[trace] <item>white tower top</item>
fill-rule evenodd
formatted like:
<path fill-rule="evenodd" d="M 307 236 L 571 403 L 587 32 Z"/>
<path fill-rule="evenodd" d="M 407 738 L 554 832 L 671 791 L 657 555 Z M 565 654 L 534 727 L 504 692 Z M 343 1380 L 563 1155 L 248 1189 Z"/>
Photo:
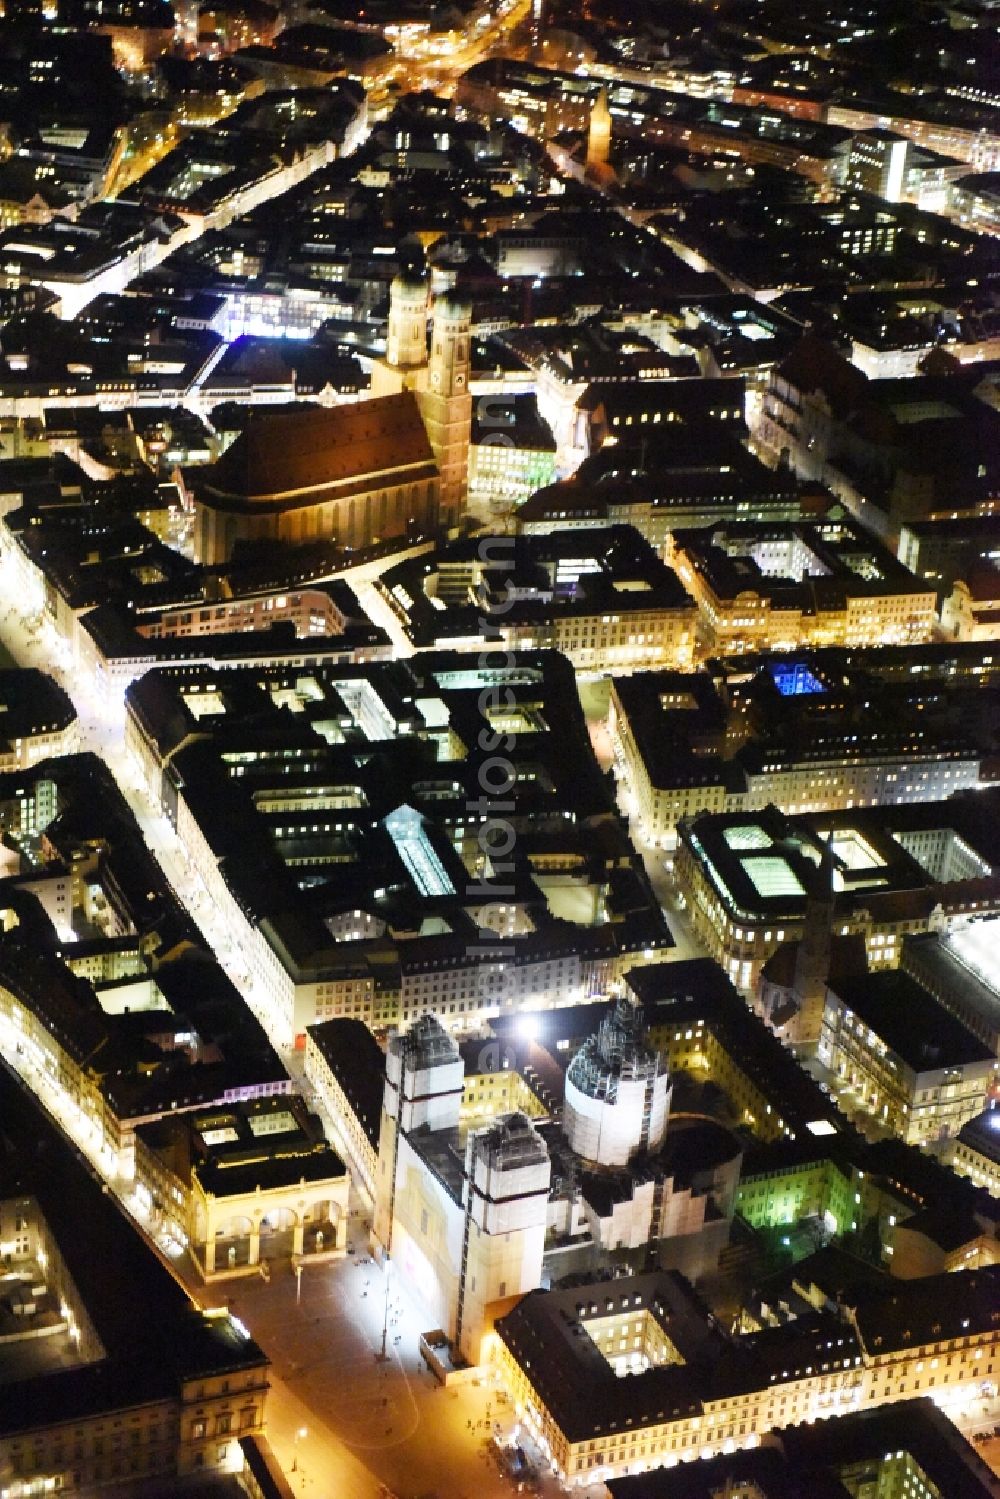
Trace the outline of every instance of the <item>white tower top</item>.
<path fill-rule="evenodd" d="M 387 1052 L 384 1109 L 389 1118 L 398 1118 L 401 1129 L 406 1133 L 425 1124 L 432 1130 L 457 1127 L 464 1083 L 464 1065 L 456 1045 L 433 1015 L 425 1014 L 415 1021 L 406 1032 L 391 1038 Z"/>
<path fill-rule="evenodd" d="M 654 1152 L 662 1145 L 666 1133 L 671 1087 L 664 1059 L 645 1044 L 641 1007 L 622 997 L 602 1020 L 599 1031 L 585 1042 L 571 1062 L 566 1077 L 563 1126 L 570 1147 L 586 1160 L 609 1166 L 625 1165 L 637 1152 Z"/>

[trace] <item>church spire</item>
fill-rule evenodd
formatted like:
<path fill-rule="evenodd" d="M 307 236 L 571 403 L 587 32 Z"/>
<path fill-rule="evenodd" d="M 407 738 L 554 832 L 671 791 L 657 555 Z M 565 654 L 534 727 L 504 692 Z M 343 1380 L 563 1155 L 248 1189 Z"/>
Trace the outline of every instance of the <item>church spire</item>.
<path fill-rule="evenodd" d="M 802 934 L 797 947 L 793 984 L 793 993 L 803 1013 L 803 1031 L 808 1032 L 821 1020 L 825 996 L 825 986 L 829 974 L 836 899 L 835 875 L 836 863 L 832 848 L 832 838 L 824 842 L 820 862 L 808 884 L 806 904 Z"/>
<path fill-rule="evenodd" d="M 607 168 L 609 162 L 612 122 L 608 99 L 607 89 L 602 86 L 591 108 L 589 121 L 586 165 L 590 171 L 600 171 Z"/>

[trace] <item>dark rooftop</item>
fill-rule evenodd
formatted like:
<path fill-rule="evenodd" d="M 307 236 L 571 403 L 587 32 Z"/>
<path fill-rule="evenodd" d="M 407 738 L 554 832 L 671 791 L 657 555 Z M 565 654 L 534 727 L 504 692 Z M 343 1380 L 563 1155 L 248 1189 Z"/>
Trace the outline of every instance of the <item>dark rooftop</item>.
<path fill-rule="evenodd" d="M 196 1309 L 181 1286 L 146 1246 L 115 1200 L 4 1065 L 0 1063 L 0 1196 L 34 1195 L 107 1356 L 97 1362 L 7 1388 L 0 1404 L 0 1433 L 6 1435 L 61 1421 L 71 1421 L 118 1406 L 126 1407 L 180 1394 L 180 1380 L 266 1366 L 265 1354 L 225 1315 L 211 1316 Z"/>
<path fill-rule="evenodd" d="M 879 1038 L 916 1073 L 989 1061 L 996 1055 L 911 976 L 898 968 L 866 973 L 853 972 L 841 980 L 834 992 L 844 1005 L 856 1013 Z"/>
<path fill-rule="evenodd" d="M 377 1146 L 385 1075 L 385 1056 L 370 1031 L 360 1020 L 346 1017 L 330 1020 L 308 1027 L 308 1035 L 323 1057 L 351 1105 L 354 1113 L 372 1146 Z"/>

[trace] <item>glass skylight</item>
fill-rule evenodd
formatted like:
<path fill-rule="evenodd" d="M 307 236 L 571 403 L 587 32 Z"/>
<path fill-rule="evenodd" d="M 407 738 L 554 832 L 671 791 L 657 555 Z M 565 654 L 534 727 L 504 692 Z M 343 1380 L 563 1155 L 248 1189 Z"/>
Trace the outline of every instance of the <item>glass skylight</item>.
<path fill-rule="evenodd" d="M 751 824 L 737 826 L 724 830 L 723 837 L 728 847 L 736 851 L 763 849 L 771 846 L 773 841 L 769 834 L 758 825 Z"/>
<path fill-rule="evenodd" d="M 798 878 L 785 859 L 778 855 L 742 859 L 743 867 L 758 894 L 765 898 L 805 895 L 805 890 Z"/>
<path fill-rule="evenodd" d="M 385 825 L 407 870 L 420 894 L 426 898 L 442 897 L 455 894 L 455 888 L 445 871 L 443 864 L 428 839 L 421 816 L 413 808 L 403 805 L 385 819 Z"/>
<path fill-rule="evenodd" d="M 853 831 L 838 833 L 833 836 L 830 844 L 832 851 L 848 869 L 854 870 L 885 867 L 885 861 L 858 832 Z"/>

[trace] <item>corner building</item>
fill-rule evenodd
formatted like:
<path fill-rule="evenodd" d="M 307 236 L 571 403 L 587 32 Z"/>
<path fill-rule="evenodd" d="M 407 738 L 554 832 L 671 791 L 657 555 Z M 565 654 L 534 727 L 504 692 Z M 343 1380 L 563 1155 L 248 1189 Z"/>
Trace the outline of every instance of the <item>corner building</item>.
<path fill-rule="evenodd" d="M 1000 1348 L 996 1309 L 1000 1292 L 1000 1265 L 877 1287 L 854 1298 L 854 1302 L 745 1337 L 725 1333 L 681 1275 L 669 1271 L 573 1285 L 566 1289 L 533 1292 L 496 1326 L 499 1371 L 517 1410 L 562 1480 L 575 1487 L 758 1445 L 761 1436 L 783 1426 L 851 1414 L 915 1397 L 973 1400 L 984 1385 L 995 1381 Z"/>
<path fill-rule="evenodd" d="M 0 1236 L 15 1230 L 2 1244 L 7 1284 L 29 1286 L 33 1303 L 52 1305 L 49 1327 L 40 1337 L 26 1310 L 23 1329 L 5 1340 L 6 1379 L 0 1398 L 0 1493 L 7 1499 L 58 1492 L 79 1495 L 173 1492 L 200 1480 L 205 1487 L 244 1471 L 246 1447 L 263 1439 L 269 1361 L 242 1324 L 224 1308 L 202 1311 L 136 1234 L 131 1224 L 26 1090 L 0 1068 L 0 1113 L 5 1121 L 0 1147 Z"/>

